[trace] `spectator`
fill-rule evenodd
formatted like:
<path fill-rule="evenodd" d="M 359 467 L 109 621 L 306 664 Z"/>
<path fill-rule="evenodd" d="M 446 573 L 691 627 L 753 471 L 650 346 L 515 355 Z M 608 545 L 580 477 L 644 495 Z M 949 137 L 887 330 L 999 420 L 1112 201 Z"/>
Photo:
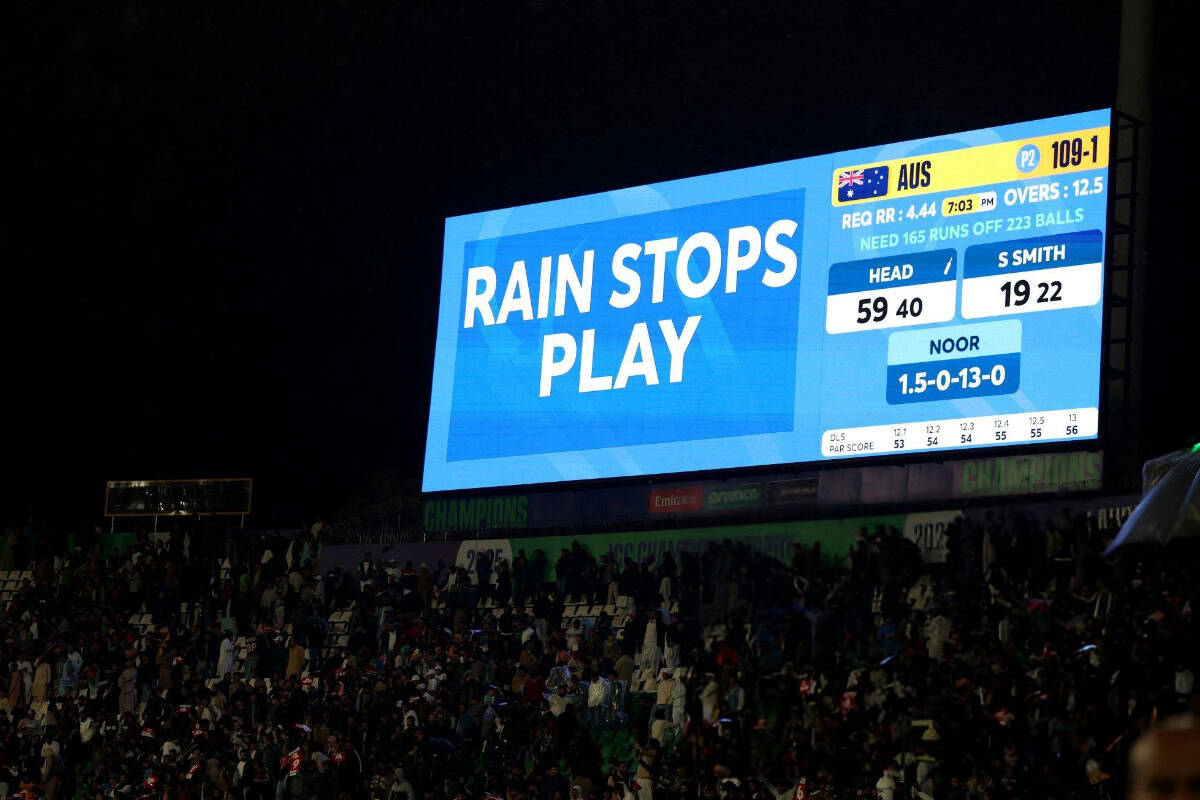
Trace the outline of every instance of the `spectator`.
<path fill-rule="evenodd" d="M 66 550 L 23 563 L 33 574 L 0 617 L 5 711 L 0 714 L 0 757 L 17 769 L 9 791 L 121 800 L 174 792 L 177 800 L 231 793 L 243 800 L 351 798 L 534 797 L 601 790 L 624 797 L 790 796 L 801 783 L 807 796 L 835 800 L 913 788 L 938 800 L 1092 797 L 1119 791 L 1130 740 L 1155 717 L 1195 706 L 1194 543 L 1131 553 L 1112 563 L 1093 557 L 1105 543 L 1078 520 L 1054 519 L 1052 533 L 1020 511 L 951 527 L 949 565 L 923 564 L 897 530 L 863 531 L 844 565 L 814 547 L 795 547 L 788 566 L 735 540 L 643 560 L 592 556 L 581 542 L 564 549 L 563 593 L 548 585 L 544 552 L 491 565 L 489 603 L 480 602 L 480 571 L 441 566 L 423 591 L 421 569 L 377 569 L 369 556 L 347 574 L 316 564 L 320 548 L 241 536 L 192 538 L 215 543 L 211 556 L 145 538 L 123 554 Z M 606 596 L 612 582 L 622 603 L 615 614 L 565 616 L 565 599 Z M 1175 740 L 1149 738 L 1133 761 L 1148 765 Z"/>
<path fill-rule="evenodd" d="M 1168 719 L 1151 728 L 1139 738 L 1131 753 L 1130 762 L 1130 800 L 1195 800 L 1200 797 L 1200 723 L 1195 716 L 1189 714 Z"/>

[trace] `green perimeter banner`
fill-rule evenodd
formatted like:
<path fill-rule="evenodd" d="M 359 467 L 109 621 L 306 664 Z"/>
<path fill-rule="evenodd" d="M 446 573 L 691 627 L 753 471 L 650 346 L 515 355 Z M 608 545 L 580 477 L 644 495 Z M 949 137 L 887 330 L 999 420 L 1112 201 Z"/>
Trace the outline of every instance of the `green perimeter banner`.
<path fill-rule="evenodd" d="M 953 467 L 955 474 L 954 485 L 958 496 L 1004 496 L 1066 492 L 1098 491 L 1102 488 L 1103 452 L 1057 453 L 1031 454 L 954 462 Z"/>

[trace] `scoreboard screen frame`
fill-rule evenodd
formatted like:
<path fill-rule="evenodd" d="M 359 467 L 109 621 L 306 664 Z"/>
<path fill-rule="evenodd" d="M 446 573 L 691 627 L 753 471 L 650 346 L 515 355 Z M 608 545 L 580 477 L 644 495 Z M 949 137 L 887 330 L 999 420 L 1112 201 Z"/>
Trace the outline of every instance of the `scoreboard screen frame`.
<path fill-rule="evenodd" d="M 873 466 L 903 463 L 918 463 L 932 461 L 952 461 L 961 458 L 976 458 L 989 457 L 1002 454 L 1017 454 L 1027 452 L 1047 452 L 1084 449 L 1095 450 L 1101 449 L 1106 445 L 1105 422 L 1107 417 L 1109 382 L 1107 376 L 1110 365 L 1110 349 L 1108 345 L 1110 333 L 1110 306 L 1111 248 L 1115 232 L 1112 227 L 1114 192 L 1113 184 L 1117 142 L 1116 137 L 1115 112 L 1111 109 L 1102 109 L 1097 111 L 1066 115 L 1042 120 L 1037 120 L 958 134 L 930 137 L 926 139 L 887 145 L 877 148 L 868 148 L 774 164 L 693 178 L 624 190 L 568 199 L 496 211 L 449 218 L 446 222 L 446 246 L 443 265 L 443 281 L 438 326 L 438 344 L 435 356 L 435 373 L 431 395 L 430 426 L 427 433 L 428 437 L 425 458 L 425 473 L 423 483 L 423 491 L 430 494 L 449 495 L 472 492 L 483 489 L 520 486 L 536 490 L 540 488 L 553 488 L 564 489 L 583 486 L 600 486 L 636 482 L 653 482 L 668 475 L 677 480 L 684 475 L 694 479 L 718 475 L 731 476 L 741 474 L 761 473 L 791 468 L 802 468 L 809 470 L 855 466 Z M 1092 434 L 1069 437 L 1055 437 L 1046 441 L 1037 441 L 1027 440 L 1004 444 L 975 444 L 959 447 L 935 447 L 899 452 L 869 452 L 859 455 L 838 457 L 792 458 L 781 457 L 760 459 L 756 461 L 721 463 L 690 464 L 681 462 L 664 469 L 651 468 L 608 471 L 594 469 L 594 465 L 588 465 L 582 470 L 570 467 L 558 474 L 550 474 L 544 469 L 530 471 L 522 468 L 520 464 L 522 458 L 542 458 L 547 454 L 536 452 L 518 454 L 516 459 L 502 455 L 497 458 L 486 457 L 481 460 L 513 465 L 504 468 L 504 474 L 500 475 L 493 470 L 490 478 L 481 478 L 479 474 L 469 472 L 464 476 L 460 471 L 461 467 L 468 465 L 474 460 L 470 458 L 447 459 L 444 435 L 453 400 L 444 390 L 448 366 L 451 385 L 457 376 L 455 372 L 456 356 L 461 354 L 452 352 L 447 348 L 443 336 L 448 326 L 459 328 L 456 332 L 461 333 L 464 327 L 464 280 L 469 266 L 477 266 L 490 259 L 479 257 L 480 249 L 477 243 L 484 242 L 488 245 L 484 249 L 499 265 L 508 252 L 503 252 L 504 238 L 516 238 L 523 234 L 533 234 L 532 238 L 538 238 L 539 233 L 546 230 L 555 231 L 554 226 L 540 228 L 535 224 L 512 234 L 505 228 L 510 215 L 522 213 L 547 216 L 553 218 L 556 206 L 561 203 L 612 203 L 618 207 L 622 198 L 627 198 L 629 194 L 659 188 L 676 188 L 680 185 L 700 180 L 742 179 L 748 174 L 761 170 L 777 169 L 817 159 L 828 159 L 828 164 L 821 165 L 833 180 L 833 187 L 827 199 L 818 197 L 810 184 L 805 186 L 806 192 L 801 202 L 808 207 L 823 204 L 824 208 L 818 209 L 818 214 L 824 214 L 830 223 L 830 228 L 835 217 L 843 213 L 843 209 L 860 213 L 862 208 L 881 207 L 883 203 L 901 199 L 902 193 L 895 189 L 897 179 L 894 172 L 897 159 L 889 159 L 881 156 L 904 151 L 905 147 L 915 151 L 933 152 L 936 162 L 936 156 L 948 151 L 937 151 L 938 143 L 949 141 L 963 141 L 963 137 L 977 136 L 981 134 L 990 134 L 998 145 L 1009 145 L 1013 142 L 1022 139 L 1035 138 L 1028 135 L 1005 139 L 1002 134 L 1030 125 L 1043 125 L 1073 120 L 1088 121 L 1087 129 L 1101 127 L 1095 123 L 1103 116 L 1102 126 L 1105 132 L 1103 140 L 1103 162 L 1091 169 L 1097 170 L 1102 177 L 1102 198 L 1097 191 L 1088 206 L 1087 219 L 1083 222 L 1087 227 L 1081 228 L 1069 224 L 1059 229 L 1068 234 L 1081 230 L 1098 232 L 1099 261 L 1090 263 L 1098 269 L 1100 284 L 1098 291 L 1098 298 L 1092 301 L 1090 297 L 1079 298 L 1080 307 L 1093 310 L 1098 319 L 1098 332 L 1089 341 L 1096 357 L 1087 361 L 1086 366 L 1095 375 L 1089 388 L 1094 398 L 1093 415 L 1090 423 Z M 993 244 L 1010 241 L 994 237 L 981 239 L 972 237 L 964 241 L 951 241 L 941 246 L 954 250 L 954 263 L 946 267 L 947 271 L 953 270 L 955 281 L 953 314 L 949 320 L 938 322 L 938 327 L 928 327 L 924 325 L 907 326 L 901 325 L 887 328 L 883 334 L 890 337 L 897 333 L 913 332 L 918 334 L 922 331 L 934 332 L 953 325 L 968 328 L 976 324 L 986 324 L 989 334 L 994 334 L 1002 339 L 1010 333 L 1002 323 L 1007 319 L 1022 320 L 1022 315 L 1016 314 L 1011 315 L 997 314 L 995 308 L 986 309 L 979 319 L 962 317 L 962 310 L 964 298 L 963 283 L 969 279 L 966 275 L 966 267 L 981 271 L 975 278 L 981 281 L 986 280 L 989 276 L 982 273 L 981 261 L 970 265 L 964 264 L 964 254 L 967 249 L 977 244 Z M 861 198 L 857 201 L 838 196 L 838 174 L 857 171 L 859 161 L 855 161 L 855 156 L 864 156 L 860 162 L 866 162 L 869 170 L 871 162 L 890 166 L 893 172 L 885 201 L 874 198 Z M 924 192 L 917 191 L 910 195 L 914 201 L 913 205 L 924 205 L 920 198 L 932 196 L 937 198 L 938 207 L 937 219 L 952 219 L 954 215 L 969 218 L 970 212 L 964 214 L 966 203 L 964 198 L 985 195 L 991 190 L 987 188 L 1007 182 L 1000 180 L 994 180 L 990 183 L 977 181 L 971 185 L 947 188 L 935 185 Z M 546 311 L 536 308 L 537 303 L 533 296 L 537 294 L 537 288 L 528 289 L 530 309 L 523 309 L 511 302 L 515 294 L 519 297 L 520 292 L 506 291 L 506 277 L 502 274 L 497 277 L 497 284 L 489 304 L 493 317 L 493 325 L 504 302 L 509 304 L 508 313 L 511 320 L 528 321 L 528 317 L 521 319 L 522 314 L 532 311 L 536 318 L 535 322 L 543 319 L 542 312 L 553 326 L 556 309 Z M 862 280 L 862 270 L 871 268 L 871 265 L 854 265 L 853 261 L 857 260 L 865 262 L 871 260 L 872 254 L 868 250 L 865 258 L 843 261 L 830 254 L 823 264 L 812 264 L 805 260 L 808 255 L 809 243 L 806 237 L 804 244 L 796 247 L 798 264 L 798 271 L 818 269 L 830 270 L 835 266 L 849 265 L 847 271 L 852 275 L 848 280 Z M 921 263 L 914 257 L 903 263 L 911 266 L 911 270 L 904 270 L 899 281 L 903 287 L 905 277 L 920 280 L 918 274 L 923 268 L 928 274 L 932 268 L 929 263 Z M 785 259 L 779 259 L 757 274 L 751 268 L 736 276 L 751 280 L 770 272 L 772 265 L 776 272 L 783 272 Z M 549 394 L 552 395 L 560 389 L 557 381 L 573 390 L 574 374 L 565 374 L 565 376 L 552 376 L 549 383 Z M 579 293 L 572 294 L 573 287 L 569 276 L 565 284 L 567 301 L 563 306 L 568 315 L 577 308 L 571 301 L 579 301 Z M 896 248 L 883 251 L 885 255 L 893 255 L 897 258 L 908 255 L 928 255 L 933 251 L 916 249 L 916 246 L 907 248 L 901 247 L 899 253 L 895 253 Z M 860 329 L 835 332 L 831 330 L 821 330 L 825 336 L 864 336 L 871 330 L 868 320 L 868 326 Z M 1026 231 L 1026 239 L 1054 238 L 1057 234 L 1053 227 L 1048 230 L 1044 229 L 1037 229 Z M 474 310 L 474 323 L 479 328 L 486 327 L 486 313 L 477 301 Z M 596 294 L 592 299 L 593 307 L 605 305 L 604 301 L 608 295 L 607 290 L 612 286 L 611 282 L 603 285 L 605 292 Z M 595 263 L 597 274 L 608 271 L 609 264 L 606 252 L 602 259 L 598 253 Z M 1053 158 L 1057 167 L 1057 154 L 1048 152 L 1043 141 L 1039 143 L 1043 151 L 1042 160 L 1043 165 L 1047 157 Z M 674 331 L 678 343 L 686 332 L 682 324 L 683 320 L 679 319 Z M 719 274 L 716 281 L 718 294 L 721 286 L 727 286 L 728 271 Z M 461 231 L 464 225 L 475 230 L 475 238 L 464 237 L 454 231 Z M 550 456 L 571 456 L 577 461 L 579 453 L 573 451 L 567 452 L 548 451 Z M 764 223 L 758 231 L 764 243 L 771 227 Z M 624 445 L 619 444 L 610 448 L 589 448 L 588 451 L 620 450 L 627 449 Z M 955 214 L 949 217 L 943 217 L 942 210 L 949 210 L 949 201 L 955 203 Z M 1038 247 L 1059 247 L 1061 239 L 1055 239 L 1044 244 L 1036 243 Z M 812 222 L 807 218 L 801 222 L 801 236 L 823 235 L 823 232 L 810 234 L 804 233 L 804 226 Z M 919 401 L 924 398 L 906 398 L 902 394 L 891 397 L 899 403 L 904 403 L 912 399 Z M 761 432 L 750 431 L 744 434 L 735 434 L 734 438 L 741 436 L 747 439 L 762 435 Z M 597 234 L 597 240 L 611 239 L 613 235 L 605 230 Z M 652 310 L 647 314 L 638 315 L 637 319 L 651 319 L 650 326 L 655 325 L 652 319 L 655 315 Z M 903 352 L 911 352 L 913 343 L 902 343 L 897 349 Z M 963 152 L 975 150 L 976 146 L 969 144 L 956 149 Z M 665 283 L 667 293 L 677 287 L 669 278 Z M 534 270 L 531 266 L 528 273 L 530 279 L 529 286 L 535 285 Z M 476 244 L 474 253 L 469 249 L 464 252 L 463 243 Z M 662 383 L 667 383 L 667 370 L 660 367 Z M 1029 186 L 1037 185 L 1033 178 L 1026 178 L 1022 185 Z M 627 381 L 636 382 L 644 379 L 633 372 L 632 380 L 626 375 Z M 668 209 L 673 212 L 684 210 L 699 204 Z M 692 261 L 691 274 L 703 272 Z M 1038 414 L 1046 410 L 1036 408 L 1030 411 L 1017 413 Z M 582 350 L 584 344 L 582 337 L 576 336 L 576 341 L 580 343 L 576 350 Z M 1076 243 L 1081 247 L 1088 245 L 1081 240 L 1088 237 L 1080 237 L 1080 243 L 1067 242 L 1073 247 Z M 830 298 L 835 284 L 834 278 L 829 278 Z M 1099 147 L 1093 143 L 1092 150 L 1093 157 L 1099 154 Z M 1063 172 L 1066 185 L 1070 184 L 1070 172 Z M 859 287 L 846 283 L 837 288 L 848 288 L 852 290 Z M 957 422 L 967 418 L 962 414 L 949 420 Z M 607 219 L 623 220 L 625 215 L 617 214 Z M 545 381 L 545 354 L 543 351 L 543 373 L 541 377 Z M 533 395 L 537 394 L 538 382 L 533 380 Z M 916 180 L 920 181 L 924 177 L 917 169 Z M 663 334 L 669 338 L 672 331 L 664 328 Z M 785 241 L 784 237 L 776 237 L 775 244 Z M 849 432 L 859 435 L 867 435 L 856 429 Z M 473 255 L 478 263 L 467 264 Z M 971 167 L 986 175 L 986 169 Z M 649 284 L 647 273 L 643 278 L 643 284 Z M 843 329 L 849 327 L 843 319 L 840 323 Z M 614 369 L 609 368 L 609 379 L 613 378 Z M 815 320 L 808 320 L 806 324 L 811 325 L 816 324 Z M 917 372 L 909 372 L 909 378 L 915 377 Z M 439 381 L 441 381 L 443 391 L 439 395 Z M 980 192 L 970 191 L 977 188 L 988 190 Z M 556 330 L 554 327 L 547 329 L 543 321 L 543 330 Z M 667 441 L 665 446 L 669 447 L 676 442 Z M 560 280 L 557 288 L 561 290 L 564 285 Z M 554 351 L 559 355 L 566 356 L 563 351 Z M 645 293 L 649 293 L 652 287 L 646 286 Z M 823 429 L 822 438 L 830 432 Z M 1092 170 L 1081 169 L 1074 171 L 1092 172 Z M 780 250 L 776 246 L 775 255 L 780 255 Z M 1059 180 L 1060 190 L 1065 182 Z M 834 165 L 833 171 L 828 169 L 828 165 Z M 718 239 L 725 232 L 718 231 Z M 685 234 L 681 233 L 678 240 L 682 240 Z M 772 184 L 772 188 L 778 189 L 778 184 Z M 637 237 L 632 235 L 628 237 L 631 241 Z M 693 249 L 703 251 L 703 242 L 701 247 Z M 442 439 L 439 457 L 439 439 Z M 902 382 L 901 378 L 897 375 L 897 383 Z M 936 173 L 938 164 L 931 170 Z M 534 264 L 535 260 L 531 259 L 527 263 Z M 496 271 L 500 272 L 504 267 L 498 267 Z M 826 241 L 827 252 L 831 249 Z M 506 301 L 501 300 L 502 294 L 506 297 Z M 1034 173 L 1036 177 L 1045 173 Z M 1030 203 L 1030 207 L 1036 207 L 1035 203 Z M 698 223 L 692 221 L 694 229 Z M 628 291 L 630 287 L 626 284 L 624 288 Z M 603 331 L 598 328 L 597 336 Z M 606 376 L 591 375 L 593 378 Z M 909 383 L 910 390 L 915 384 Z M 476 288 L 482 285 L 477 281 Z M 1085 144 L 1084 154 L 1088 152 Z M 662 349 L 664 355 L 669 351 Z M 911 182 L 913 176 L 907 176 Z M 649 443 L 652 448 L 656 443 Z M 583 375 L 580 379 L 582 387 Z M 667 273 L 671 271 L 668 265 Z M 861 305 L 859 311 L 860 315 L 862 311 Z M 567 227 L 559 224 L 560 228 Z M 551 288 L 554 288 L 552 279 Z M 702 256 L 696 258 L 703 260 Z"/>

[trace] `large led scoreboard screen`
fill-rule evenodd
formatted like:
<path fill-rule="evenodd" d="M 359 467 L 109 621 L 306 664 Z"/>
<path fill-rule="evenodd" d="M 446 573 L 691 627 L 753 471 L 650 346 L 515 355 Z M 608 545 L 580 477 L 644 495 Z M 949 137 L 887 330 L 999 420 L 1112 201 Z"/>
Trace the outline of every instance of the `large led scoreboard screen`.
<path fill-rule="evenodd" d="M 1098 428 L 1110 112 L 1104 110 L 808 158 L 557 201 L 449 218 L 446 222 L 439 318 L 423 488 L 434 491 L 853 458 L 1095 438 Z"/>

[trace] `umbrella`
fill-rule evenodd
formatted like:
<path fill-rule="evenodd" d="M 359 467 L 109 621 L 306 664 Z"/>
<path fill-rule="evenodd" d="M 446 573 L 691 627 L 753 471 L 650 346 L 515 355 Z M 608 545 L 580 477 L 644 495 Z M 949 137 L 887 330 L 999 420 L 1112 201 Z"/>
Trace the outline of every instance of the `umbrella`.
<path fill-rule="evenodd" d="M 1164 474 L 1145 494 L 1105 552 L 1107 556 L 1119 547 L 1132 543 L 1156 542 L 1161 544 L 1178 537 L 1200 535 L 1200 468 L 1200 442 L 1189 450 L 1170 454 L 1147 463 L 1148 469 L 1152 464 L 1156 473 L 1169 465 Z"/>

